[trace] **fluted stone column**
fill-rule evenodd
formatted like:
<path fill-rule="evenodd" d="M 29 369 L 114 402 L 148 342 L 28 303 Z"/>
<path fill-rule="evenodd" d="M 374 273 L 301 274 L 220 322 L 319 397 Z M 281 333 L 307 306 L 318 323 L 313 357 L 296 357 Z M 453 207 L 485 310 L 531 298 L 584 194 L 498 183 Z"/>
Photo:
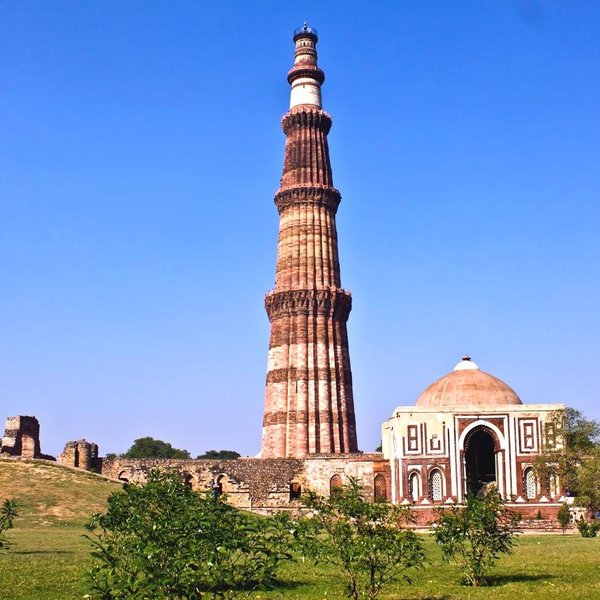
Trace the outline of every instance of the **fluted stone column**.
<path fill-rule="evenodd" d="M 351 295 L 341 285 L 335 216 L 342 196 L 333 186 L 327 138 L 331 125 L 331 117 L 321 109 L 321 87 L 325 73 L 317 66 L 316 31 L 305 24 L 294 36 L 295 48 L 294 65 L 287 75 L 292 88 L 289 112 L 283 117 L 282 125 L 286 138 L 283 174 L 275 199 L 280 218 L 275 288 L 265 296 L 265 304 L 271 327 L 261 454 L 263 458 L 303 457 L 312 453 L 345 453 L 357 451 L 357 444 L 351 373 L 346 324 L 351 308 Z"/>

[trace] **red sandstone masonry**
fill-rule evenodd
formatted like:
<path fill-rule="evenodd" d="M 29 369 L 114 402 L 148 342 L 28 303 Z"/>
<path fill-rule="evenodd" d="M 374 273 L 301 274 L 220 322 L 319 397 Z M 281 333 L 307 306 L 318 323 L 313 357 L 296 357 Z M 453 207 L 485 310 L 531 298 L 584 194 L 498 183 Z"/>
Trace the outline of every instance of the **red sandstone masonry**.
<path fill-rule="evenodd" d="M 358 451 L 346 324 L 351 308 L 351 296 L 341 285 L 335 216 L 341 196 L 334 187 L 327 138 L 331 125 L 331 117 L 318 106 L 304 104 L 293 107 L 281 120 L 286 139 L 284 165 L 280 188 L 274 197 L 280 217 L 275 287 L 264 299 L 271 326 L 263 424 L 262 458 L 301 458 L 314 453 L 345 453 Z M 288 73 L 290 84 L 300 77 L 310 77 L 320 84 L 325 77 L 316 64 L 316 37 L 308 35 L 295 50 L 304 57 Z"/>

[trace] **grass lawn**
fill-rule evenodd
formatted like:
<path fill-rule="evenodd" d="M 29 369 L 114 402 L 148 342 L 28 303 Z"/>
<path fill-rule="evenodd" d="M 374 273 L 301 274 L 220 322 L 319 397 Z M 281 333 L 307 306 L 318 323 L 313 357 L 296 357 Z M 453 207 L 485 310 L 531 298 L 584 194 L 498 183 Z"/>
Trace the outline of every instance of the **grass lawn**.
<path fill-rule="evenodd" d="M 460 575 L 457 568 L 441 563 L 439 550 L 427 539 L 428 566 L 416 574 L 412 585 L 398 584 L 389 587 L 381 595 L 381 599 L 432 599 L 495 598 L 502 599 L 527 598 L 600 599 L 600 538 L 586 540 L 578 536 L 558 536 L 522 536 L 513 556 L 501 559 L 492 575 L 490 587 L 474 589 L 459 585 Z M 80 600 L 86 592 L 85 573 L 90 564 L 89 546 L 80 523 L 65 524 L 60 522 L 29 525 L 23 522 L 7 533 L 14 544 L 8 551 L 0 552 L 0 599 L 5 600 Z M 286 567 L 281 574 L 282 586 L 276 590 L 255 592 L 251 597 L 266 599 L 286 598 L 295 599 L 344 598 L 344 580 L 331 566 L 315 566 L 310 563 L 297 562 Z"/>
<path fill-rule="evenodd" d="M 105 510 L 107 495 L 120 489 L 120 485 L 93 475 L 46 463 L 0 460 L 0 501 L 7 496 L 18 500 L 20 516 L 6 535 L 13 545 L 7 551 L 0 551 L 0 600 L 81 600 L 88 591 L 85 576 L 91 564 L 89 541 L 85 539 L 83 525 L 91 513 Z M 425 535 L 428 565 L 414 575 L 412 585 L 401 583 L 385 587 L 380 599 L 407 599 L 436 600 L 493 598 L 509 600 L 529 598 L 572 600 L 579 599 L 600 599 L 600 538 L 584 539 L 577 535 L 521 536 L 513 556 L 501 558 L 491 576 L 491 587 L 474 589 L 460 585 L 461 576 L 456 567 L 441 563 L 441 553 L 429 537 Z M 250 597 L 254 599 L 273 600 L 279 598 L 325 600 L 331 598 L 344 598 L 344 577 L 329 565 L 316 566 L 299 561 L 285 566 L 280 575 L 281 585 L 276 590 L 254 592 Z"/>

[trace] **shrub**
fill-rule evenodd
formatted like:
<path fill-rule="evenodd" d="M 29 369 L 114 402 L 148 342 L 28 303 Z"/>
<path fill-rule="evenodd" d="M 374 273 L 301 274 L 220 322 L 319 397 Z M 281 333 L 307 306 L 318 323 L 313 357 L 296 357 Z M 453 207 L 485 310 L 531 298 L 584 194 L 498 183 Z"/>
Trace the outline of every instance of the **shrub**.
<path fill-rule="evenodd" d="M 600 522 L 594 521 L 587 521 L 580 519 L 577 523 L 577 527 L 582 537 L 587 538 L 591 538 L 596 537 L 600 528 Z"/>
<path fill-rule="evenodd" d="M 311 510 L 312 516 L 302 519 L 298 524 L 300 547 L 303 552 L 317 561 L 335 565 L 341 569 L 348 581 L 347 594 L 354 600 L 364 597 L 375 600 L 385 584 L 402 576 L 408 579 L 407 570 L 423 565 L 424 557 L 421 542 L 413 531 L 403 528 L 409 517 L 408 511 L 385 502 L 370 502 L 364 499 L 360 485 L 352 478 L 348 483 L 340 487 L 329 498 L 310 493 L 302 499 L 303 504 Z"/>
<path fill-rule="evenodd" d="M 16 502 L 11 499 L 5 499 L 0 510 L 0 549 L 4 548 L 5 549 L 9 547 L 9 543 L 3 535 L 4 531 L 13 528 L 13 519 L 17 516 L 16 507 Z"/>
<path fill-rule="evenodd" d="M 281 560 L 289 559 L 289 535 L 282 519 L 261 518 L 236 510 L 221 499 L 192 491 L 176 473 L 153 471 L 146 485 L 127 485 L 125 489 L 109 496 L 107 513 L 94 516 L 88 526 L 89 536 L 95 547 L 93 555 L 96 560 L 90 574 L 92 588 L 102 600 L 118 600 L 128 598 L 151 598 L 155 600 L 185 600 L 209 598 L 232 598 L 240 591 L 274 583 Z"/>
<path fill-rule="evenodd" d="M 557 520 L 562 530 L 563 536 L 570 522 L 570 515 L 569 506 L 565 503 L 563 503 L 560 508 L 557 514 Z"/>
<path fill-rule="evenodd" d="M 478 498 L 471 494 L 467 498 L 466 505 L 437 509 L 438 517 L 434 525 L 434 536 L 437 544 L 441 546 L 444 561 L 455 561 L 461 568 L 469 585 L 478 586 L 486 584 L 486 574 L 498 559 L 500 554 L 511 554 L 515 541 L 516 515 L 505 507 L 503 501 L 496 488 L 492 488 L 485 496 Z"/>

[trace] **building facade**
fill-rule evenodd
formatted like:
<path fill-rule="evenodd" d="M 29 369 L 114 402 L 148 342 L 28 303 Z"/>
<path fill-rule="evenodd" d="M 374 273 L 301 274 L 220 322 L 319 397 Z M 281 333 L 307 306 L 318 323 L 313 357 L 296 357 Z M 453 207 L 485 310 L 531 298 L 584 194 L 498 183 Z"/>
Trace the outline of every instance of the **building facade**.
<path fill-rule="evenodd" d="M 547 481 L 541 482 L 535 477 L 534 464 L 537 455 L 545 448 L 553 448 L 556 440 L 554 415 L 565 406 L 553 404 L 525 404 L 507 384 L 480 369 L 469 357 L 465 356 L 455 369 L 432 384 L 420 395 L 414 406 L 399 406 L 382 428 L 383 452 L 390 463 L 391 477 L 391 498 L 393 502 L 414 506 L 419 522 L 426 522 L 434 516 L 434 507 L 463 502 L 468 492 L 478 494 L 491 485 L 496 486 L 504 499 L 525 518 L 541 516 L 553 519 L 564 498 L 564 491 L 557 477 L 550 475 Z"/>

